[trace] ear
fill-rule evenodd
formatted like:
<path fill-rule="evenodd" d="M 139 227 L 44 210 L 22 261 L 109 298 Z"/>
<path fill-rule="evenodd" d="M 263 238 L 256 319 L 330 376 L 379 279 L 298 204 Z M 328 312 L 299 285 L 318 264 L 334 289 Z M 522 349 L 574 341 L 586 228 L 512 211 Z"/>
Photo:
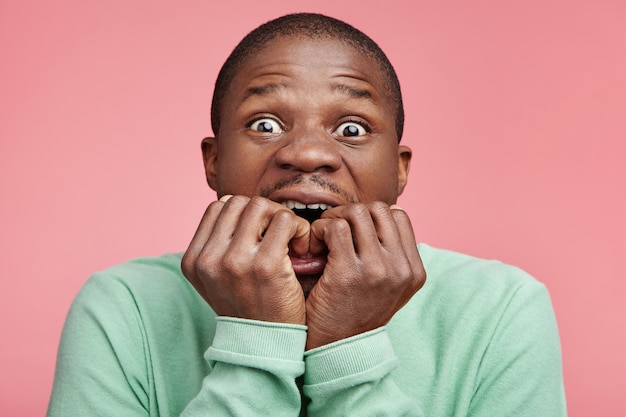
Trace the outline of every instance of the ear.
<path fill-rule="evenodd" d="M 406 146 L 398 146 L 398 195 L 401 195 L 406 185 L 408 180 L 408 176 L 412 154 L 412 150 Z"/>
<path fill-rule="evenodd" d="M 216 138 L 210 137 L 205 137 L 202 141 L 201 145 L 202 151 L 205 170 L 206 179 L 210 187 L 214 190 L 216 190 L 217 182 L 216 183 L 217 175 L 217 142 Z"/>

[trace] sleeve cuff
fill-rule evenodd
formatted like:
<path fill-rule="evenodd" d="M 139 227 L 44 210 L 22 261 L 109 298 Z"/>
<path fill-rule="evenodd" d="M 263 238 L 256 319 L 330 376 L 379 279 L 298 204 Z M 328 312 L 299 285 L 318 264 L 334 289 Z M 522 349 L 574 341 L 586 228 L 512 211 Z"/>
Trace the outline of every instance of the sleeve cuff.
<path fill-rule="evenodd" d="M 303 355 L 306 342 L 306 326 L 253 320 L 230 317 L 217 317 L 216 330 L 212 345 L 206 352 L 205 357 L 211 366 L 216 362 L 224 362 L 239 365 L 260 368 L 262 363 L 279 362 L 297 364 L 303 367 Z"/>
<path fill-rule="evenodd" d="M 310 386 L 323 385 L 334 381 L 338 383 L 342 381 L 356 384 L 381 378 L 396 367 L 397 361 L 392 345 L 385 328 L 385 326 L 377 329 L 342 340 L 308 351 L 304 353 L 306 370 L 304 384 Z"/>

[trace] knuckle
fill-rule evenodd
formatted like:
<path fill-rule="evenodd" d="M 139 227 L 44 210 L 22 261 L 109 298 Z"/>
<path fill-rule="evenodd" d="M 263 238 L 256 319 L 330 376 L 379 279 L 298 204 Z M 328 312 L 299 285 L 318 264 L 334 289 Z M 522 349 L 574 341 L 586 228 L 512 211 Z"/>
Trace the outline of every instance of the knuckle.
<path fill-rule="evenodd" d="M 250 199 L 251 198 L 246 196 L 240 195 L 234 195 L 234 196 L 224 203 L 222 203 L 226 206 L 230 206 L 241 207 L 245 206 L 249 203 Z"/>
<path fill-rule="evenodd" d="M 214 210 L 219 210 L 224 206 L 225 202 L 218 200 L 217 200 L 210 203 L 205 211 L 205 215 Z"/>
<path fill-rule="evenodd" d="M 194 268 L 199 269 L 204 267 L 209 264 L 213 262 L 213 252 L 210 248 L 208 243 L 197 256 L 193 261 Z"/>
<path fill-rule="evenodd" d="M 274 214 L 273 219 L 274 220 L 282 223 L 286 223 L 292 220 L 295 215 L 294 213 L 287 209 L 283 209 L 285 210 L 279 210 Z"/>
<path fill-rule="evenodd" d="M 381 201 L 373 201 L 368 204 L 369 210 L 371 212 L 375 213 L 379 213 L 381 214 L 386 212 L 389 211 L 389 206 L 385 203 Z"/>
<path fill-rule="evenodd" d="M 350 205 L 348 208 L 348 213 L 352 216 L 357 217 L 361 217 L 367 214 L 369 214 L 369 210 L 367 206 L 365 204 L 361 203 L 357 203 Z"/>
<path fill-rule="evenodd" d="M 328 225 L 329 229 L 330 229 L 335 233 L 341 234 L 342 233 L 350 232 L 350 227 L 349 223 L 346 219 L 342 218 L 337 218 L 339 219 L 333 219 Z"/>
<path fill-rule="evenodd" d="M 255 257 L 253 264 L 253 270 L 256 276 L 260 278 L 268 278 L 272 276 L 275 269 L 273 262 L 269 258 L 265 257 Z"/>
<path fill-rule="evenodd" d="M 194 260 L 186 253 L 185 252 L 181 261 L 181 270 L 184 276 L 188 278 L 194 274 Z"/>
<path fill-rule="evenodd" d="M 410 220 L 408 213 L 403 210 L 395 209 L 390 211 L 393 217 L 399 220 L 402 220 L 406 222 L 411 223 Z"/>
<path fill-rule="evenodd" d="M 414 293 L 421 289 L 425 283 L 426 275 L 423 271 L 419 271 L 409 270 L 409 273 L 404 281 L 407 291 Z"/>
<path fill-rule="evenodd" d="M 221 269 L 230 273 L 237 274 L 242 268 L 242 257 L 233 254 L 232 251 L 223 256 L 221 260 Z"/>
<path fill-rule="evenodd" d="M 423 286 L 426 282 L 427 278 L 427 274 L 425 270 L 424 269 L 420 269 L 415 276 L 416 285 L 418 290 L 419 289 L 423 287 Z"/>
<path fill-rule="evenodd" d="M 268 206 L 269 200 L 260 196 L 254 196 L 250 198 L 249 197 L 248 203 L 253 206 L 255 207 L 262 208 L 262 209 Z"/>

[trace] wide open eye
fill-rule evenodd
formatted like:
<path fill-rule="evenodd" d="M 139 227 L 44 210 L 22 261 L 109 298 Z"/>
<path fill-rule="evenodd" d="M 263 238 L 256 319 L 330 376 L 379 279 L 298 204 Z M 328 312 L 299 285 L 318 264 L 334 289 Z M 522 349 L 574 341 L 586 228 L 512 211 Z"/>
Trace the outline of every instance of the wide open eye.
<path fill-rule="evenodd" d="M 249 129 L 262 133 L 278 133 L 282 132 L 282 128 L 279 123 L 275 120 L 270 118 L 262 118 L 256 120 L 249 125 Z"/>
<path fill-rule="evenodd" d="M 337 136 L 344 137 L 349 137 L 362 136 L 368 133 L 364 126 L 358 123 L 354 122 L 345 122 L 338 126 L 335 132 Z"/>

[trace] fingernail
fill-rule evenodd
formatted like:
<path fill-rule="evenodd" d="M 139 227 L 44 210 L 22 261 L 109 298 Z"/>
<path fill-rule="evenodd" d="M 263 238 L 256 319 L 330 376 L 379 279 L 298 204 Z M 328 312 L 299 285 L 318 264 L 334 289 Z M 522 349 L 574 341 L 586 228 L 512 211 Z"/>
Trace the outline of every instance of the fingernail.
<path fill-rule="evenodd" d="M 392 204 L 390 207 L 391 210 L 399 210 L 404 211 L 404 209 L 400 206 L 396 204 Z"/>
<path fill-rule="evenodd" d="M 232 196 L 233 195 L 226 195 L 222 196 L 219 200 L 219 201 L 224 202 L 228 201 Z"/>

